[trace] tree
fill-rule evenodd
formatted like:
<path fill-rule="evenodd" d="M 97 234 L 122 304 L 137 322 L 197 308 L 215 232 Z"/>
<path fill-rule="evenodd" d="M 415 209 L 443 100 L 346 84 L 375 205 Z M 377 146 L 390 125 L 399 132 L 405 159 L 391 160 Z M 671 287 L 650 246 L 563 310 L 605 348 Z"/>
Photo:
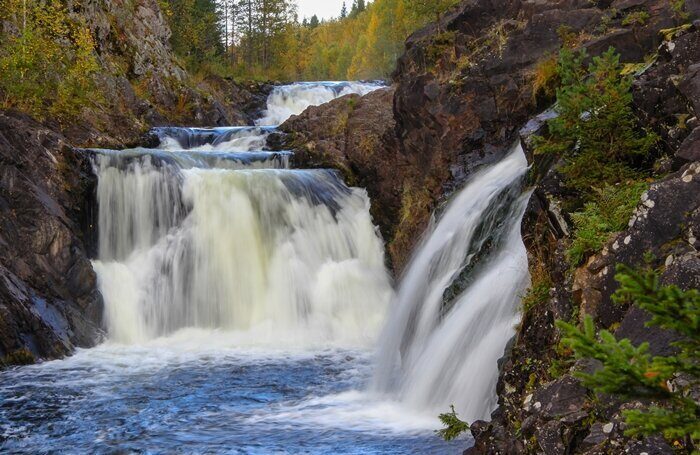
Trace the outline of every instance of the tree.
<path fill-rule="evenodd" d="M 345 0 L 342 5 L 340 16 L 340 19 L 344 19 L 347 17 L 348 13 L 347 8 Z"/>
<path fill-rule="evenodd" d="M 592 318 L 587 317 L 582 330 L 571 324 L 559 321 L 557 324 L 564 334 L 563 343 L 571 348 L 577 358 L 592 358 L 601 362 L 603 366 L 593 373 L 576 373 L 585 386 L 598 393 L 615 395 L 625 399 L 638 399 L 648 403 L 645 409 L 627 410 L 623 412 L 627 427 L 625 434 L 632 436 L 661 434 L 669 440 L 682 444 L 689 452 L 700 448 L 700 404 L 693 399 L 692 393 L 700 388 L 700 292 L 696 289 L 684 291 L 675 286 L 662 286 L 655 271 L 636 272 L 625 266 L 618 266 L 617 279 L 621 286 L 613 297 L 616 302 L 632 303 L 652 315 L 646 326 L 654 326 L 675 332 L 682 340 L 672 344 L 677 350 L 677 355 L 652 357 L 649 353 L 649 344 L 645 343 L 635 347 L 628 339 L 618 340 L 609 332 L 603 329 L 597 336 Z"/>
<path fill-rule="evenodd" d="M 224 39 L 220 17 L 220 8 L 214 0 L 170 0 L 168 4 L 170 13 L 168 17 L 172 32 L 171 43 L 175 52 L 186 59 L 191 64 L 197 65 L 216 56 L 222 56 L 224 52 Z"/>
<path fill-rule="evenodd" d="M 438 24 L 439 28 L 440 18 L 441 14 L 459 1 L 457 0 L 407 0 L 407 4 L 409 11 L 412 11 L 414 16 L 419 22 L 423 22 L 427 20 L 435 20 Z"/>
<path fill-rule="evenodd" d="M 320 22 L 317 15 L 314 14 L 311 18 L 309 22 L 309 27 L 313 29 L 314 28 L 318 27 L 320 24 Z"/>
<path fill-rule="evenodd" d="M 0 108 L 14 107 L 42 118 L 49 114 L 60 121 L 72 119 L 79 114 L 83 106 L 101 100 L 93 76 L 100 69 L 95 54 L 95 42 L 88 26 L 80 15 L 59 0 L 47 0 L 43 2 L 26 2 L 18 0 L 0 0 L 0 23 L 6 23 L 4 30 L 0 28 Z"/>
<path fill-rule="evenodd" d="M 637 129 L 637 120 L 632 107 L 632 77 L 622 74 L 622 65 L 613 47 L 604 54 L 594 58 L 587 68 L 583 64 L 588 58 L 585 51 L 575 52 L 565 48 L 560 51 L 558 74 L 561 79 L 561 87 L 557 91 L 557 107 L 558 117 L 548 122 L 549 136 L 546 140 L 537 139 L 537 152 L 542 154 L 549 153 L 562 156 L 567 163 L 562 171 L 566 174 L 568 186 L 588 193 L 592 181 L 613 184 L 635 176 L 629 166 L 636 157 L 645 156 L 658 140 L 658 135 Z"/>
<path fill-rule="evenodd" d="M 349 16 L 350 18 L 354 18 L 358 16 L 358 15 L 366 10 L 366 5 L 365 0 L 353 0 L 353 4 L 352 4 Z"/>

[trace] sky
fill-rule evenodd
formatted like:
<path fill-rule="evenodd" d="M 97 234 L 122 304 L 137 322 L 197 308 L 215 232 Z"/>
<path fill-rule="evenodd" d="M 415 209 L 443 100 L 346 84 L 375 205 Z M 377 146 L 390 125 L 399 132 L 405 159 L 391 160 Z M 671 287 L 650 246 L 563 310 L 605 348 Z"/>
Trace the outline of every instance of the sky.
<path fill-rule="evenodd" d="M 297 0 L 299 17 L 301 20 L 305 17 L 309 18 L 315 14 L 321 19 L 328 19 L 339 16 L 342 6 L 343 0 Z M 352 2 L 352 0 L 346 0 L 346 3 L 349 9 Z"/>

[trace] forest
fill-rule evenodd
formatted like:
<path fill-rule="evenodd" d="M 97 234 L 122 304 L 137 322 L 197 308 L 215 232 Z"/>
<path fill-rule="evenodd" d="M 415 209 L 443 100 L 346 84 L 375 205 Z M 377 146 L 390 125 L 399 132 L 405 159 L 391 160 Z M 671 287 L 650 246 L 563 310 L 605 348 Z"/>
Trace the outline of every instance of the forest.
<path fill-rule="evenodd" d="M 320 21 L 315 15 L 310 18 L 300 18 L 294 0 L 158 0 L 171 25 L 173 49 L 189 69 L 196 72 L 202 71 L 244 79 L 273 80 L 361 80 L 385 78 L 393 71 L 395 62 L 402 51 L 405 38 L 416 29 L 437 17 L 456 2 L 455 0 L 377 0 L 370 2 L 355 0 L 350 4 L 344 3 L 335 19 Z"/>

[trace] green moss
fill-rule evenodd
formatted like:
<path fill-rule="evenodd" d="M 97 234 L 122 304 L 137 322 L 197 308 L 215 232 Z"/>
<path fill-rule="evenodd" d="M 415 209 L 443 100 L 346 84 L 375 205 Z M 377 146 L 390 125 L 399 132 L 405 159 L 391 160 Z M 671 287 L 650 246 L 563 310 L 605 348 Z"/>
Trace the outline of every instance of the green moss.
<path fill-rule="evenodd" d="M 639 25 L 641 26 L 646 24 L 650 18 L 650 14 L 645 11 L 635 11 L 637 12 L 632 12 L 626 15 L 622 22 L 622 26 L 634 26 Z"/>
<path fill-rule="evenodd" d="M 681 20 L 687 20 L 690 16 L 686 9 L 686 4 L 685 0 L 670 0 L 670 4 L 675 18 Z"/>
<path fill-rule="evenodd" d="M 36 359 L 32 353 L 26 348 L 23 348 L 12 352 L 8 354 L 4 357 L 0 359 L 0 367 L 3 367 L 17 365 L 28 365 L 36 363 Z"/>

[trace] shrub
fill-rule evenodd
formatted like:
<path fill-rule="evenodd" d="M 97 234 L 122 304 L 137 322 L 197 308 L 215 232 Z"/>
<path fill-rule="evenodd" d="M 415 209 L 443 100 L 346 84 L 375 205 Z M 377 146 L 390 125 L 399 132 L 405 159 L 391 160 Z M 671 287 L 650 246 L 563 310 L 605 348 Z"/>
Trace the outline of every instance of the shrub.
<path fill-rule="evenodd" d="M 551 98 L 556 94 L 556 90 L 559 83 L 558 62 L 556 55 L 552 55 L 538 62 L 535 71 L 533 81 L 533 96 L 535 99 L 539 96 L 543 96 L 547 98 Z"/>
<path fill-rule="evenodd" d="M 626 227 L 633 211 L 640 199 L 641 194 L 646 190 L 648 184 L 641 182 L 628 182 L 617 186 L 607 185 L 601 189 L 593 188 L 594 195 L 592 201 L 586 203 L 582 211 L 572 214 L 573 223 L 575 228 L 572 241 L 568 251 L 569 262 L 574 267 L 580 265 L 586 257 L 599 251 L 609 239 L 611 234 L 620 231 Z"/>
<path fill-rule="evenodd" d="M 546 303 L 550 296 L 550 291 L 554 284 L 549 272 L 547 268 L 543 262 L 539 261 L 531 267 L 531 283 L 530 287 L 522 299 L 521 303 L 523 312 L 527 312 L 538 305 Z"/>
<path fill-rule="evenodd" d="M 639 11 L 630 13 L 623 19 L 622 24 L 624 26 L 628 26 L 643 25 L 647 23 L 650 18 L 649 12 L 644 11 Z"/>
<path fill-rule="evenodd" d="M 1 19 L 16 24 L 16 32 L 3 35 L 0 44 L 0 91 L 2 95 L 1 106 L 18 108 L 40 117 L 51 114 L 61 119 L 75 116 L 84 105 L 97 99 L 93 75 L 99 68 L 94 52 L 95 45 L 89 29 L 77 19 L 71 17 L 61 1 L 55 0 L 22 3 L 15 0 L 0 0 Z"/>
<path fill-rule="evenodd" d="M 652 315 L 646 326 L 654 326 L 676 332 L 683 340 L 672 344 L 677 350 L 677 355 L 651 357 L 648 342 L 635 347 L 628 339 L 618 340 L 608 331 L 602 330 L 597 336 L 592 318 L 587 317 L 582 330 L 573 325 L 560 321 L 556 324 L 564 333 L 563 342 L 572 348 L 577 358 L 591 358 L 602 362 L 602 367 L 593 373 L 577 373 L 583 384 L 599 394 L 612 394 L 624 399 L 644 399 L 645 409 L 623 410 L 626 426 L 625 434 L 629 436 L 646 436 L 661 434 L 678 446 L 684 446 L 690 452 L 700 446 L 700 406 L 690 394 L 700 386 L 700 292 L 696 289 L 684 291 L 675 286 L 660 286 L 658 274 L 654 271 L 636 272 L 625 266 L 619 266 L 616 278 L 621 286 L 614 296 L 616 302 L 632 303 Z"/>
<path fill-rule="evenodd" d="M 564 48 L 560 53 L 558 71 L 561 78 L 561 86 L 557 91 L 557 110 L 560 116 L 548 122 L 549 134 L 547 138 L 536 138 L 536 153 L 552 153 L 564 158 L 566 164 L 562 170 L 570 187 L 584 193 L 593 185 L 612 184 L 635 177 L 637 173 L 631 168 L 631 164 L 641 156 L 645 156 L 658 141 L 658 135 L 637 129 L 637 120 L 632 109 L 631 76 L 623 76 L 619 57 L 612 48 L 600 57 L 593 58 L 592 62 L 586 69 L 583 63 L 587 58 L 585 51 L 574 52 Z"/>
<path fill-rule="evenodd" d="M 470 428 L 469 424 L 459 419 L 453 406 L 451 406 L 451 412 L 440 414 L 439 417 L 445 428 L 437 431 L 438 435 L 442 437 L 445 441 L 450 441 L 456 438 L 463 433 L 469 430 Z"/>

